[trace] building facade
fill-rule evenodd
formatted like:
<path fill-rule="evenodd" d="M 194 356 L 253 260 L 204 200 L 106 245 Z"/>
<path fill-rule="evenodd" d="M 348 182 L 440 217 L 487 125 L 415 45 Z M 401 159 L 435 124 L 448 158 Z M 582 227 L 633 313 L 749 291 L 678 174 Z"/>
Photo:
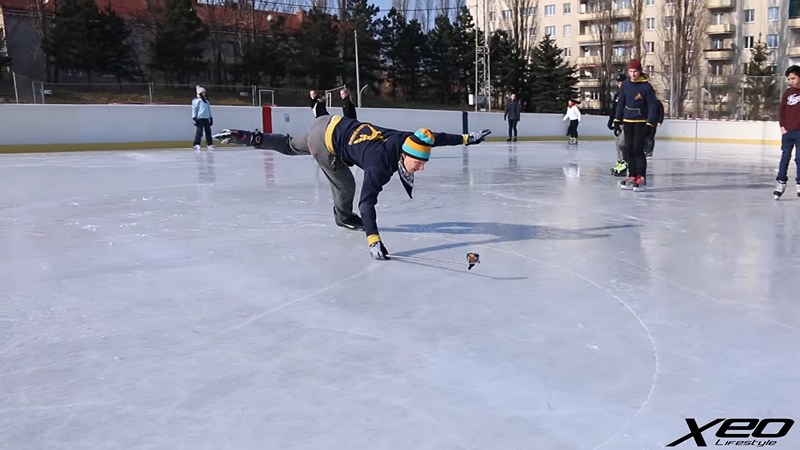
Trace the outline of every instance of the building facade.
<path fill-rule="evenodd" d="M 489 32 L 508 28 L 516 11 L 524 11 L 534 42 L 549 34 L 564 51 L 565 58 L 578 67 L 580 80 L 579 88 L 583 106 L 592 109 L 600 108 L 601 83 L 599 74 L 607 65 L 602 55 L 610 55 L 615 78 L 616 72 L 622 72 L 634 53 L 636 31 L 640 31 L 640 56 L 644 69 L 650 76 L 659 98 L 669 103 L 671 99 L 669 52 L 671 41 L 669 29 L 675 26 L 674 11 L 676 0 L 473 0 L 466 5 L 476 19 L 477 26 Z M 776 66 L 776 77 L 788 65 L 800 62 L 800 0 L 696 0 L 702 6 L 703 28 L 698 37 L 701 41 L 697 48 L 702 52 L 695 72 L 684 75 L 691 78 L 692 87 L 685 102 L 691 103 L 685 109 L 693 115 L 709 117 L 738 116 L 743 112 L 734 103 L 742 103 L 729 93 L 744 86 L 753 46 L 760 40 L 766 43 L 770 54 L 768 63 Z M 606 44 L 609 38 L 601 39 L 598 27 L 600 23 L 610 23 L 613 42 Z M 610 53 L 601 51 L 610 45 Z M 702 99 L 702 103 L 693 100 L 697 96 Z"/>

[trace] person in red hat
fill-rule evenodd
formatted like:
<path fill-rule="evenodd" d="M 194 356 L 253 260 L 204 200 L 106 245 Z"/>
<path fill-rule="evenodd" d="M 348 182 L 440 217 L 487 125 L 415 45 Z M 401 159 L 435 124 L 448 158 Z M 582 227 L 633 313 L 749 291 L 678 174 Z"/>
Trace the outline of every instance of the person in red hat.
<path fill-rule="evenodd" d="M 619 184 L 622 189 L 631 189 L 635 191 L 644 190 L 646 185 L 646 172 L 647 160 L 645 154 L 645 141 L 650 134 L 649 128 L 654 126 L 658 118 L 657 99 L 653 88 L 647 76 L 642 74 L 642 67 L 639 60 L 634 59 L 627 65 L 628 78 L 621 86 L 614 121 L 615 135 L 624 130 L 625 143 L 623 156 L 628 166 L 628 177 Z"/>

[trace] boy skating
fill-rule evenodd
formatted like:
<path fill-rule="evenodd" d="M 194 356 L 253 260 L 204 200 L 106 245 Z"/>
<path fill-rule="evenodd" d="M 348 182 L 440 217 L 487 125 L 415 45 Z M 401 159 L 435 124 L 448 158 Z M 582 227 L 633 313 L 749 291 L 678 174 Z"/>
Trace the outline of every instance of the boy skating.
<path fill-rule="evenodd" d="M 779 111 L 779 123 L 782 135 L 781 140 L 781 149 L 782 153 L 779 165 L 779 170 L 776 179 L 778 183 L 773 193 L 776 200 L 780 199 L 785 190 L 788 179 L 788 169 L 792 154 L 792 150 L 797 148 L 800 143 L 800 66 L 794 65 L 787 69 L 785 73 L 789 86 L 782 96 Z M 800 162 L 795 154 L 796 171 L 797 195 L 800 196 Z"/>
<path fill-rule="evenodd" d="M 222 141 L 276 151 L 288 155 L 312 155 L 330 182 L 334 203 L 334 215 L 337 225 L 351 229 L 365 231 L 371 256 L 379 260 L 389 259 L 389 254 L 379 235 L 375 207 L 378 200 L 378 195 L 396 171 L 407 193 L 411 198 L 415 172 L 422 171 L 430 157 L 431 148 L 437 146 L 474 145 L 482 142 L 489 131 L 460 135 L 444 133 L 434 133 L 424 127 L 412 132 L 384 128 L 337 115 L 318 117 L 306 134 L 295 138 L 282 134 L 268 134 L 238 130 L 226 130 L 215 136 Z M 354 165 L 363 169 L 364 175 L 358 207 L 362 217 L 352 213 L 356 184 L 349 167 Z"/>
<path fill-rule="evenodd" d="M 617 91 L 614 96 L 610 113 L 607 125 L 608 129 L 614 131 L 615 139 L 615 145 L 617 152 L 617 161 L 614 167 L 612 167 L 611 172 L 614 176 L 627 176 L 627 165 L 624 160 L 623 152 L 624 146 L 624 134 L 621 128 L 617 131 L 614 126 L 614 121 L 616 114 L 616 110 L 622 85 L 627 78 L 626 74 L 619 74 L 617 78 Z"/>
<path fill-rule="evenodd" d="M 627 65 L 628 79 L 623 84 L 621 89 L 614 122 L 614 128 L 615 134 L 623 129 L 625 137 L 625 143 L 623 158 L 628 165 L 628 177 L 619 184 L 622 189 L 631 189 L 638 192 L 644 190 L 646 185 L 646 172 L 647 160 L 644 152 L 645 140 L 649 134 L 649 128 L 653 126 L 657 118 L 657 111 L 655 91 L 649 82 L 648 77 L 643 75 L 641 63 L 634 59 Z"/>

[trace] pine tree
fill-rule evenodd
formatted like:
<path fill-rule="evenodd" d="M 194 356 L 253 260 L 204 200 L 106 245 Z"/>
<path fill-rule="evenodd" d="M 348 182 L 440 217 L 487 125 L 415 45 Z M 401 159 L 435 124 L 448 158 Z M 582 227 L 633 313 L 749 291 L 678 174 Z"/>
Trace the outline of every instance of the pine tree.
<path fill-rule="evenodd" d="M 418 100 L 425 76 L 425 62 L 429 57 L 429 47 L 420 22 L 415 19 L 406 23 L 400 31 L 397 44 L 395 66 L 397 82 L 402 87 L 406 100 Z"/>
<path fill-rule="evenodd" d="M 388 13 L 379 22 L 378 32 L 380 45 L 380 57 L 381 65 L 391 86 L 391 93 L 392 99 L 396 99 L 399 85 L 398 82 L 398 75 L 399 63 L 398 65 L 400 35 L 406 23 L 404 17 L 393 6 Z"/>
<path fill-rule="evenodd" d="M 95 54 L 94 69 L 99 73 L 117 76 L 118 82 L 123 77 L 133 74 L 135 65 L 133 49 L 127 40 L 131 32 L 124 22 L 109 5 L 99 15 L 100 22 L 95 36 L 97 40 Z"/>
<path fill-rule="evenodd" d="M 457 44 L 458 36 L 454 27 L 447 15 L 441 14 L 434 19 L 434 27 L 429 32 L 427 36 L 430 49 L 430 56 L 428 64 L 433 97 L 438 103 L 447 104 L 451 102 L 453 90 L 457 83 L 458 69 L 461 62 Z"/>
<path fill-rule="evenodd" d="M 55 68 L 57 81 L 59 70 L 71 70 L 82 71 L 91 77 L 91 73 L 95 68 L 94 60 L 98 41 L 93 35 L 99 27 L 100 15 L 94 0 L 64 0 L 59 3 L 55 13 L 53 29 L 42 43 L 43 50 Z"/>
<path fill-rule="evenodd" d="M 338 77 L 341 72 L 341 59 L 337 50 L 338 46 L 338 33 L 333 24 L 333 17 L 314 5 L 305 16 L 302 27 L 294 33 L 294 44 L 292 48 L 291 66 L 290 71 L 293 76 L 300 81 L 300 85 L 317 89 L 328 89 L 336 87 L 338 82 Z"/>
<path fill-rule="evenodd" d="M 359 76 L 362 86 L 367 85 L 371 86 L 373 91 L 377 92 L 379 86 L 381 69 L 380 60 L 379 23 L 377 16 L 380 10 L 377 6 L 367 3 L 367 0 L 351 0 L 346 2 L 346 6 L 342 19 L 346 22 L 340 23 L 341 35 L 342 72 L 341 77 L 343 84 L 353 87 L 356 92 L 361 87 L 356 87 L 355 64 L 355 41 L 354 30 L 357 34 L 358 42 Z"/>
<path fill-rule="evenodd" d="M 576 67 L 568 64 L 562 57 L 562 51 L 549 36 L 544 36 L 532 50 L 530 71 L 531 104 L 529 108 L 537 112 L 556 113 L 565 111 L 568 100 L 576 98 L 578 92 L 576 86 L 578 82 Z"/>
<path fill-rule="evenodd" d="M 468 92 L 474 91 L 475 71 L 476 38 L 475 33 L 481 33 L 478 37 L 482 41 L 482 33 L 475 28 L 472 16 L 466 6 L 460 9 L 453 24 L 455 38 L 454 51 L 458 58 L 455 64 L 451 69 L 455 74 L 455 79 L 459 88 L 455 94 L 458 102 L 464 102 Z"/>
<path fill-rule="evenodd" d="M 289 56 L 289 40 L 285 30 L 286 19 L 282 16 L 278 16 L 277 20 L 271 23 L 270 34 L 257 36 L 254 42 L 243 49 L 241 61 L 233 66 L 230 71 L 235 80 L 250 85 L 258 85 L 266 80 L 268 86 L 276 86 L 279 80 L 285 78 Z"/>
<path fill-rule="evenodd" d="M 210 34 L 200 20 L 194 8 L 193 0 L 166 0 L 163 13 L 163 19 L 159 24 L 151 46 L 152 58 L 151 67 L 163 73 L 166 80 L 186 84 L 201 75 L 205 65 L 203 58 L 204 54 L 205 42 Z"/>
<path fill-rule="evenodd" d="M 744 91 L 745 100 L 749 107 L 749 119 L 754 120 L 773 120 L 780 97 L 779 86 L 772 66 L 768 64 L 771 54 L 760 35 L 758 41 L 751 50 L 751 60 L 747 68 L 747 76 Z"/>

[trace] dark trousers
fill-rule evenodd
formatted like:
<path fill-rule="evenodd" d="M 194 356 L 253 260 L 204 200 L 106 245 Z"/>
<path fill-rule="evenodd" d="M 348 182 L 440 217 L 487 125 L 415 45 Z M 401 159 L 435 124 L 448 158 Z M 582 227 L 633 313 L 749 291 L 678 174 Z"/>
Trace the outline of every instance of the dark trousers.
<path fill-rule="evenodd" d="M 782 141 L 781 149 L 782 153 L 779 165 L 779 171 L 776 179 L 777 181 L 786 182 L 788 181 L 788 168 L 791 160 L 793 148 L 797 149 L 800 142 L 800 131 L 789 131 L 782 135 L 781 143 Z M 800 159 L 799 161 L 796 154 L 795 156 L 796 170 L 796 182 L 800 185 Z"/>
<path fill-rule="evenodd" d="M 213 144 L 210 121 L 209 119 L 196 119 L 196 131 L 194 140 L 193 145 L 200 145 L 203 134 L 205 132 L 206 144 L 209 146 Z"/>
<path fill-rule="evenodd" d="M 511 138 L 516 138 L 517 136 L 517 126 L 518 120 L 508 119 L 508 137 Z M 513 131 L 513 135 L 512 137 L 512 133 Z"/>
<path fill-rule="evenodd" d="M 645 141 L 649 133 L 648 126 L 641 121 L 636 123 L 624 123 L 623 128 L 625 140 L 625 146 L 623 150 L 623 155 L 628 167 L 628 173 L 630 177 L 645 177 L 647 162 L 644 151 Z"/>
<path fill-rule="evenodd" d="M 291 137 L 281 134 L 265 134 L 261 145 L 256 148 L 275 150 L 286 155 L 312 155 L 330 183 L 334 204 L 334 211 L 337 218 L 344 221 L 354 216 L 353 209 L 353 203 L 356 190 L 356 183 L 350 168 L 339 158 L 329 152 L 325 144 L 325 132 L 332 116 L 326 115 L 317 118 L 307 133 L 296 137 Z"/>
<path fill-rule="evenodd" d="M 569 137 L 576 138 L 578 137 L 578 132 L 577 132 L 579 121 L 577 120 L 571 120 L 568 129 L 567 134 Z"/>

